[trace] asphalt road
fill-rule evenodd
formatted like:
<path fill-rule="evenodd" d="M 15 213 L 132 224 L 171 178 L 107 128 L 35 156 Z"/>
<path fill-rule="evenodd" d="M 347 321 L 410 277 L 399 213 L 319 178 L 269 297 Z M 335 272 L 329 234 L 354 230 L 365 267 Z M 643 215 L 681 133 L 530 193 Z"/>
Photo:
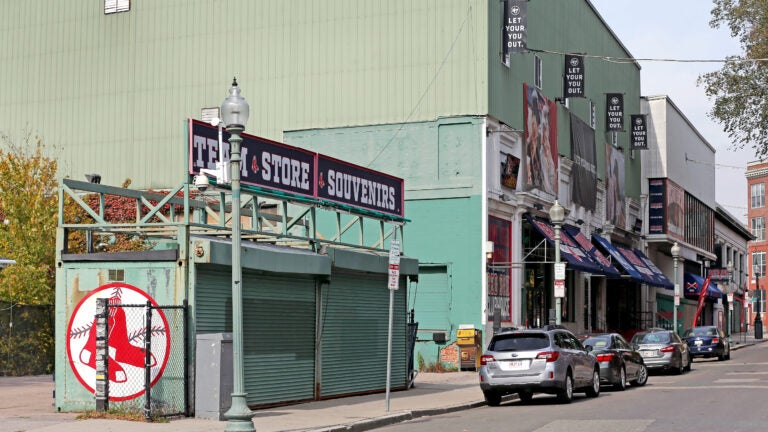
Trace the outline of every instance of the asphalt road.
<path fill-rule="evenodd" d="M 683 431 L 687 432 L 768 431 L 768 344 L 759 344 L 733 352 L 730 361 L 719 362 L 715 359 L 696 359 L 691 372 L 680 375 L 652 374 L 646 387 L 630 388 L 623 392 L 603 388 L 600 397 L 592 400 L 579 393 L 575 397 L 573 403 L 566 405 L 558 404 L 552 396 L 537 395 L 528 406 L 516 400 L 504 403 L 499 407 L 484 407 L 440 416 L 428 417 L 381 429 L 381 431 L 458 432 L 516 431 L 535 432 L 606 432 Z"/>

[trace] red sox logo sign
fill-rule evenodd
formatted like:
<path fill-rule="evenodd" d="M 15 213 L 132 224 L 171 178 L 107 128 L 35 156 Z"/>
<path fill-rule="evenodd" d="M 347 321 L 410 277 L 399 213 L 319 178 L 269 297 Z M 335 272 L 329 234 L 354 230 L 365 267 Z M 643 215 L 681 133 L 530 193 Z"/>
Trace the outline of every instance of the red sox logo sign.
<path fill-rule="evenodd" d="M 135 398 L 144 393 L 144 365 L 145 361 L 144 338 L 146 331 L 144 323 L 145 308 L 137 308 L 109 307 L 108 338 L 109 355 L 108 359 L 109 397 L 110 401 L 123 401 Z M 97 298 L 108 298 L 108 304 L 146 304 L 148 299 L 154 306 L 158 305 L 148 294 L 136 287 L 123 283 L 111 283 L 97 288 L 84 297 L 76 306 L 71 316 L 67 330 L 67 357 L 73 372 L 83 386 L 93 394 L 96 380 L 96 321 L 95 316 Z M 155 309 L 152 315 L 151 330 L 152 345 L 151 354 L 151 376 L 150 380 L 152 387 L 164 373 L 170 351 L 170 338 L 168 322 L 161 309 Z"/>

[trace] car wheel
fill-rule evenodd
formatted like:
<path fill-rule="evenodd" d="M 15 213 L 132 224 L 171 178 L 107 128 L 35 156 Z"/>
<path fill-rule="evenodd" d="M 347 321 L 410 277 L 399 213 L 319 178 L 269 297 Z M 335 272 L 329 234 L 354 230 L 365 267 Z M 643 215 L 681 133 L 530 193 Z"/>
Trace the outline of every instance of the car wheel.
<path fill-rule="evenodd" d="M 588 397 L 594 398 L 599 396 L 600 390 L 600 379 L 599 372 L 597 369 L 593 371 L 592 377 L 592 381 L 591 386 L 587 388 L 585 392 Z"/>
<path fill-rule="evenodd" d="M 522 403 L 526 404 L 530 403 L 533 397 L 533 393 L 529 391 L 523 391 L 518 393 L 519 398 Z"/>
<path fill-rule="evenodd" d="M 686 363 L 684 361 L 682 354 L 681 355 L 679 359 L 678 366 L 674 371 L 675 375 L 680 375 L 684 373 L 686 367 Z"/>
<path fill-rule="evenodd" d="M 492 406 L 499 406 L 501 402 L 503 396 L 499 393 L 494 391 L 484 391 L 484 395 L 487 405 Z"/>
<path fill-rule="evenodd" d="M 623 391 L 626 389 L 627 383 L 626 375 L 626 371 L 624 367 L 621 367 L 620 370 L 619 376 L 619 380 L 615 383 L 613 385 L 614 389 L 619 391 Z"/>
<path fill-rule="evenodd" d="M 637 378 L 633 381 L 631 383 L 636 386 L 643 386 L 646 384 L 648 377 L 648 373 L 647 369 L 645 365 L 641 365 L 639 369 L 637 374 Z"/>
<path fill-rule="evenodd" d="M 724 353 L 717 356 L 719 362 L 720 361 L 724 361 L 725 359 L 725 354 Z"/>
<path fill-rule="evenodd" d="M 571 402 L 573 397 L 573 385 L 574 385 L 572 376 L 569 370 L 566 375 L 564 385 L 562 389 L 557 393 L 557 399 L 562 403 L 566 403 L 566 404 Z"/>

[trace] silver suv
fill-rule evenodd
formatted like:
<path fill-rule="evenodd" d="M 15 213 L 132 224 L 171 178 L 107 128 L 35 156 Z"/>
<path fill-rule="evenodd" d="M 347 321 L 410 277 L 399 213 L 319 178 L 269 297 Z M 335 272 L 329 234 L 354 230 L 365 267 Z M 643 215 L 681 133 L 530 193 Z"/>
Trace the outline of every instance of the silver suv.
<path fill-rule="evenodd" d="M 516 393 L 523 403 L 529 402 L 535 393 L 555 394 L 562 403 L 571 403 L 574 391 L 584 391 L 588 397 L 598 397 L 600 390 L 599 365 L 595 357 L 590 355 L 578 339 L 569 331 L 563 328 L 545 329 L 518 330 L 494 335 L 481 359 L 480 376 L 480 385 L 489 406 L 499 406 L 504 395 Z"/>

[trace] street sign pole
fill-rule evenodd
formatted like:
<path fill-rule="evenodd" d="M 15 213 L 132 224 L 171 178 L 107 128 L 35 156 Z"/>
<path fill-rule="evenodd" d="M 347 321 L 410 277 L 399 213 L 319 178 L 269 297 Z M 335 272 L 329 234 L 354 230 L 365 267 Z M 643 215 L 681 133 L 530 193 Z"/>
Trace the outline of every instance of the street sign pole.
<path fill-rule="evenodd" d="M 394 239 L 391 242 L 390 246 L 388 271 L 389 277 L 388 285 L 389 291 L 389 313 L 388 330 L 387 353 L 386 388 L 386 412 L 390 412 L 390 392 L 391 370 L 392 337 L 393 319 L 393 313 L 394 293 L 399 287 L 399 273 L 400 251 L 400 243 L 397 239 L 397 229 L 395 229 Z"/>

